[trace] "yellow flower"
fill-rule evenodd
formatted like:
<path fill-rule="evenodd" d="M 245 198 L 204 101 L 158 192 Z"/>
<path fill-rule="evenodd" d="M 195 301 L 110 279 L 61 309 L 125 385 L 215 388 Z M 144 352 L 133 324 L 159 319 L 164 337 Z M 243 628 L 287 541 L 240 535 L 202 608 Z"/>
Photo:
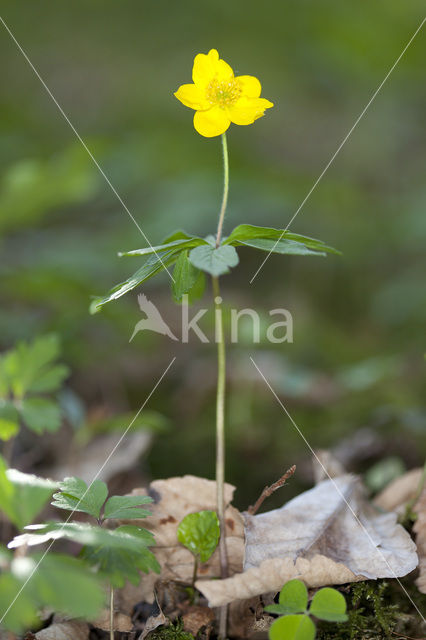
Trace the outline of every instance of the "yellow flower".
<path fill-rule="evenodd" d="M 220 59 L 217 50 L 211 49 L 207 55 L 199 54 L 195 56 L 192 74 L 193 84 L 187 84 L 181 85 L 174 95 L 186 106 L 195 110 L 194 119 L 194 126 L 197 132 L 206 137 L 212 137 L 220 135 L 227 130 L 231 122 L 238 125 L 248 125 L 264 115 L 265 109 L 273 107 L 273 103 L 260 97 L 261 85 L 256 77 L 247 75 L 235 77 L 232 69 L 224 60 Z"/>

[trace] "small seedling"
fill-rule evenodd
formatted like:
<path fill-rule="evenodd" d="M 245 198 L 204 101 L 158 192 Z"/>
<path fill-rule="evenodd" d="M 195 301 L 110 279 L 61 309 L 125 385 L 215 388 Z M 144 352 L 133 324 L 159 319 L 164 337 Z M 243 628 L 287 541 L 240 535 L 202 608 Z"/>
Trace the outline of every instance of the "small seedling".
<path fill-rule="evenodd" d="M 190 550 L 194 557 L 194 569 L 193 573 L 192 586 L 194 586 L 196 580 L 198 568 L 198 562 L 205 563 L 211 556 L 219 543 L 220 531 L 219 521 L 216 512 L 207 510 L 195 513 L 189 514 L 183 518 L 179 525 L 177 532 L 177 537 L 180 543 Z"/>
<path fill-rule="evenodd" d="M 336 590 L 328 587 L 320 589 L 314 596 L 308 610 L 308 593 L 305 584 L 299 580 L 295 579 L 290 581 L 284 585 L 279 595 L 279 603 L 267 606 L 265 612 L 280 614 L 281 617 L 274 621 L 269 630 L 269 640 L 314 640 L 316 633 L 316 628 L 310 616 L 330 622 L 343 622 L 347 620 L 346 609 L 346 602 L 342 594 Z"/>
<path fill-rule="evenodd" d="M 60 492 L 54 494 L 52 505 L 72 512 L 79 511 L 92 516 L 96 521 L 98 526 L 85 523 L 68 522 L 43 524 L 26 527 L 30 532 L 17 537 L 9 544 L 10 548 L 26 545 L 30 546 L 62 538 L 71 540 L 83 546 L 80 556 L 95 569 L 100 577 L 108 581 L 110 585 L 110 608 L 111 618 L 110 638 L 114 638 L 113 620 L 114 598 L 114 588 L 123 586 L 126 579 L 136 586 L 140 580 L 140 572 L 160 572 L 160 567 L 149 547 L 155 544 L 153 536 L 150 532 L 137 526 L 123 525 L 111 530 L 101 527 L 107 519 L 133 519 L 145 517 L 151 513 L 142 506 L 153 501 L 146 496 L 113 496 L 108 499 L 108 489 L 104 482 L 96 480 L 89 486 L 80 478 L 70 477 L 59 483 Z"/>

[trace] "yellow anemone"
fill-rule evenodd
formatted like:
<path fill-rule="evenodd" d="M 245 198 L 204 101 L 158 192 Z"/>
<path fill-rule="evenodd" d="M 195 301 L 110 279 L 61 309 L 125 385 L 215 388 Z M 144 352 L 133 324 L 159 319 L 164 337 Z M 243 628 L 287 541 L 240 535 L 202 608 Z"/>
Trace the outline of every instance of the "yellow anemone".
<path fill-rule="evenodd" d="M 261 84 L 256 77 L 247 75 L 235 77 L 232 69 L 224 60 L 220 59 L 217 50 L 211 49 L 208 54 L 199 54 L 195 56 L 192 74 L 193 84 L 187 84 L 181 85 L 174 95 L 186 106 L 195 110 L 194 119 L 194 126 L 197 132 L 206 137 L 212 137 L 220 135 L 227 130 L 231 122 L 238 125 L 248 125 L 264 115 L 265 109 L 273 107 L 273 103 L 261 97 Z"/>

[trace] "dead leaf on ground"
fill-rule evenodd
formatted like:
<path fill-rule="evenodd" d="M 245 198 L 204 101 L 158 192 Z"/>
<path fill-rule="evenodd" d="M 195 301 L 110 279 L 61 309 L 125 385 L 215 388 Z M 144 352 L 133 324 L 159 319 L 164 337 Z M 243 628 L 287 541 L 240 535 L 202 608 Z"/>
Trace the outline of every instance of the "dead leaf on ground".
<path fill-rule="evenodd" d="M 416 492 L 419 486 L 423 470 L 420 468 L 416 468 L 407 472 L 393 481 L 375 497 L 373 503 L 382 509 L 389 511 L 394 511 L 398 513 L 404 510 L 406 503 L 415 498 Z"/>
<path fill-rule="evenodd" d="M 365 498 L 363 488 L 359 479 L 350 474 L 331 480 L 327 480 L 292 500 L 281 508 L 263 514 L 252 516 L 244 513 L 245 521 L 246 547 L 244 565 L 244 572 L 223 580 L 206 581 L 198 579 L 196 586 L 209 601 L 210 606 L 220 606 L 238 599 L 244 599 L 273 591 L 277 592 L 287 580 L 299 577 L 310 587 L 338 584 L 369 578 L 400 577 L 412 571 L 418 563 L 415 545 L 406 531 L 398 524 L 394 513 L 377 513 Z"/>
<path fill-rule="evenodd" d="M 65 621 L 66 622 L 55 623 L 35 634 L 35 638 L 38 640 L 88 640 L 90 631 L 88 625 L 84 622 L 75 620 Z"/>
<path fill-rule="evenodd" d="M 133 624 L 131 618 L 128 616 L 115 610 L 114 615 L 114 629 L 119 632 L 130 632 L 133 628 Z M 110 613 L 109 609 L 104 609 L 101 613 L 96 620 L 92 621 L 93 626 L 94 626 L 105 631 L 110 631 Z"/>
<path fill-rule="evenodd" d="M 147 451 L 152 441 L 152 435 L 144 430 L 127 435 L 106 466 L 102 464 L 116 445 L 119 437 L 116 432 L 108 433 L 97 437 L 84 448 L 74 452 L 72 458 L 66 461 L 62 461 L 60 465 L 49 471 L 49 477 L 60 480 L 68 476 L 77 476 L 89 483 L 93 478 L 93 469 L 99 467 L 101 471 L 97 479 L 108 482 L 114 476 L 136 465 L 141 455 Z"/>
<path fill-rule="evenodd" d="M 152 549 L 162 568 L 161 575 L 153 574 L 143 575 L 140 585 L 136 587 L 127 583 L 124 588 L 116 591 L 116 602 L 122 612 L 130 613 L 136 602 L 143 601 L 151 603 L 154 601 L 154 587 L 157 580 L 166 581 L 191 582 L 194 564 L 194 558 L 190 551 L 177 542 L 177 528 L 180 522 L 187 514 L 203 510 L 216 510 L 216 482 L 187 474 L 186 476 L 154 481 L 150 485 L 148 489 L 135 489 L 131 495 L 151 495 L 155 502 L 148 506 L 152 513 L 150 517 L 140 520 L 140 525 L 153 532 L 157 544 Z M 242 571 L 244 554 L 244 522 L 241 514 L 235 507 L 228 506 L 225 513 L 226 527 L 226 542 L 231 574 Z M 200 565 L 198 575 L 205 577 L 219 577 L 220 567 L 218 549 L 216 551 L 207 563 Z M 235 489 L 232 485 L 225 484 L 225 501 L 229 506 Z M 139 520 L 123 521 L 123 523 L 137 524 Z"/>
<path fill-rule="evenodd" d="M 417 515 L 417 519 L 414 525 L 413 530 L 416 535 L 416 539 L 419 556 L 419 576 L 416 581 L 416 584 L 420 592 L 426 594 L 426 488 L 424 488 L 420 497 L 414 508 L 414 511 Z"/>
<path fill-rule="evenodd" d="M 156 616 L 150 616 L 146 621 L 144 629 L 142 633 L 138 638 L 138 640 L 144 640 L 149 633 L 150 633 L 160 626 L 168 624 L 168 620 L 161 610 Z"/>
<path fill-rule="evenodd" d="M 209 637 L 215 621 L 215 615 L 212 610 L 204 606 L 200 606 L 192 605 L 187 608 L 187 611 L 183 614 L 182 619 L 185 631 L 192 634 L 195 638 L 200 631 L 207 628 L 208 630 L 205 635 Z"/>

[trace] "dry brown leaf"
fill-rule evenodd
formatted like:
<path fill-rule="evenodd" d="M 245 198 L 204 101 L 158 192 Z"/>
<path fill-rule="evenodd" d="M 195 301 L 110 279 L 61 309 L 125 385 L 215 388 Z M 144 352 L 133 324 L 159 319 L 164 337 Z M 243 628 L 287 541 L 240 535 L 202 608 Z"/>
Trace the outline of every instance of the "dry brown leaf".
<path fill-rule="evenodd" d="M 197 580 L 196 587 L 208 598 L 210 606 L 219 606 L 237 599 L 243 599 L 281 589 L 284 582 L 296 577 L 302 578 L 308 587 L 318 587 L 331 584 L 340 584 L 366 578 L 400 577 L 412 571 L 418 562 L 414 544 L 406 531 L 396 523 L 396 515 L 392 513 L 377 513 L 365 499 L 363 489 L 359 479 L 349 474 L 332 480 L 327 480 L 292 500 L 282 508 L 254 516 L 245 515 L 246 550 L 243 573 L 224 580 L 208 581 Z"/>
<path fill-rule="evenodd" d="M 141 583 L 137 588 L 127 583 L 123 589 L 117 590 L 117 602 L 121 611 L 129 613 L 136 602 L 143 601 L 151 603 L 154 601 L 154 587 L 156 582 L 171 580 L 191 583 L 194 564 L 194 558 L 190 551 L 177 542 L 177 528 L 180 522 L 187 514 L 203 510 L 216 510 L 216 482 L 186 474 L 186 476 L 154 481 L 147 489 L 134 489 L 132 495 L 151 495 L 155 502 L 148 506 L 153 515 L 140 521 L 141 526 L 153 532 L 157 545 L 152 549 L 162 568 L 161 576 L 154 574 L 142 575 Z M 244 521 L 240 511 L 229 505 L 225 513 L 226 527 L 226 543 L 231 574 L 242 571 L 244 554 Z M 198 575 L 205 577 L 217 577 L 221 574 L 218 549 L 207 563 L 200 565 Z M 235 488 L 231 485 L 225 484 L 225 504 L 230 504 Z M 136 524 L 137 520 L 121 521 Z"/>
<path fill-rule="evenodd" d="M 146 621 L 144 629 L 142 633 L 138 638 L 138 640 L 144 640 L 147 635 L 153 631 L 158 627 L 168 623 L 168 620 L 161 610 L 156 616 L 150 616 Z"/>
<path fill-rule="evenodd" d="M 215 615 L 212 610 L 204 606 L 197 606 L 193 605 L 188 608 L 182 617 L 182 619 L 184 626 L 184 631 L 192 634 L 195 638 L 201 629 L 208 627 L 211 630 L 215 620 Z"/>
<path fill-rule="evenodd" d="M 404 510 L 406 503 L 415 498 L 416 492 L 419 486 L 422 474 L 422 468 L 416 468 L 407 472 L 394 480 L 376 496 L 373 502 L 377 506 L 387 511 L 394 511 L 398 513 Z"/>
<path fill-rule="evenodd" d="M 88 640 L 90 631 L 88 626 L 85 622 L 73 620 L 55 623 L 35 634 L 35 638 L 38 640 Z"/>
<path fill-rule="evenodd" d="M 119 632 L 130 632 L 133 628 L 133 624 L 129 616 L 119 612 L 115 611 L 114 614 L 114 622 L 113 620 L 114 629 Z M 110 631 L 110 613 L 109 609 L 104 609 L 98 617 L 91 623 L 96 627 L 105 631 Z"/>
<path fill-rule="evenodd" d="M 417 515 L 417 519 L 412 530 L 415 532 L 416 536 L 417 547 L 419 555 L 419 576 L 416 581 L 419 591 L 426 594 L 426 488 L 424 488 L 420 497 L 414 508 L 414 511 Z"/>

